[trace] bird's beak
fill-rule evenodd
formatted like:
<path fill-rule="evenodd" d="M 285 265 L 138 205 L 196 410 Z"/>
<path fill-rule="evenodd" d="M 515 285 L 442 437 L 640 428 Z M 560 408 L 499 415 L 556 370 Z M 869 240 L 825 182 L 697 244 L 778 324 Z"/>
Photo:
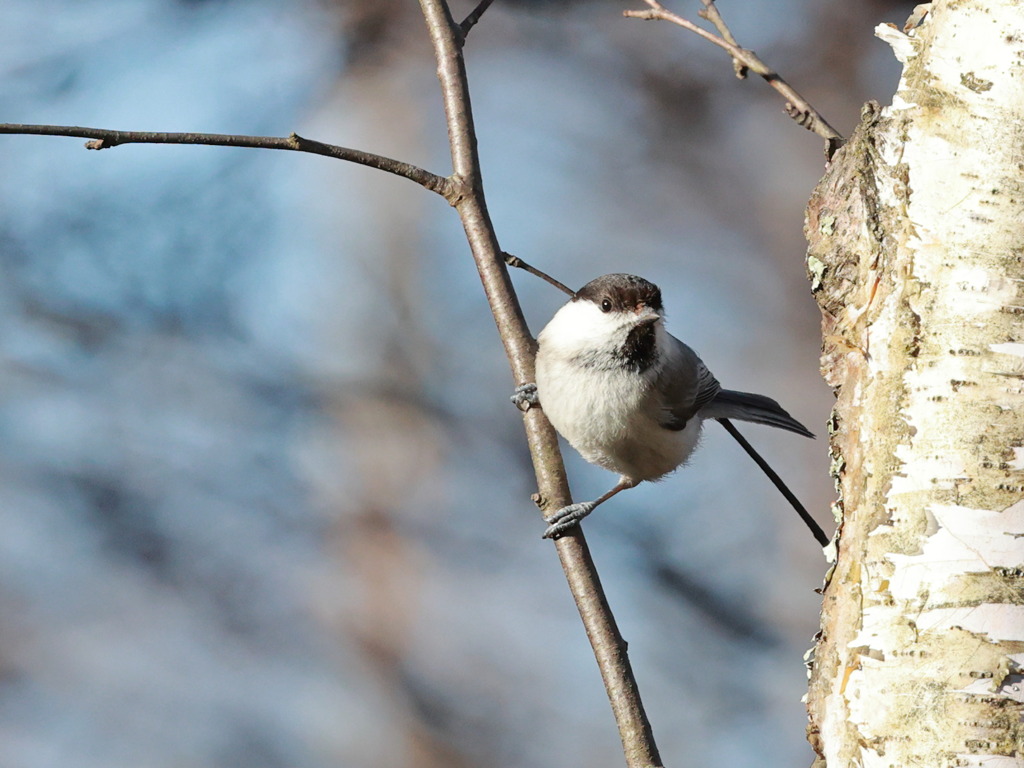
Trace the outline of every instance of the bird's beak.
<path fill-rule="evenodd" d="M 636 325 L 638 326 L 655 324 L 658 320 L 662 319 L 660 314 L 651 308 L 645 305 L 639 305 L 636 309 Z"/>

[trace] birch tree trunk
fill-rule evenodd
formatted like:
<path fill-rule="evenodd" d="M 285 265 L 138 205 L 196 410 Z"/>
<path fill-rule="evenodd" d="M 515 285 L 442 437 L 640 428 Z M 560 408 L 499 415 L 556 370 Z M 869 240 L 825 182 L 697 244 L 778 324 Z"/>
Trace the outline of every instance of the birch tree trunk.
<path fill-rule="evenodd" d="M 1024 4 L 1017 0 L 942 0 L 907 34 L 888 25 L 878 29 L 905 67 L 892 107 L 866 106 L 861 125 L 816 190 L 808 209 L 809 269 L 824 319 L 823 373 L 839 394 L 830 430 L 842 523 L 831 577 L 824 592 L 824 611 L 808 697 L 811 741 L 819 755 L 816 765 L 909 768 L 913 766 L 1024 766 L 1024 412 Z"/>

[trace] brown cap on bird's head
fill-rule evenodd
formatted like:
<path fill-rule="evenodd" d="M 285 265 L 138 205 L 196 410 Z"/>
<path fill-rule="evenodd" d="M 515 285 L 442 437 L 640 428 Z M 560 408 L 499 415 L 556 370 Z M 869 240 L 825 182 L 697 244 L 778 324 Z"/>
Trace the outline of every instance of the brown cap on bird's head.
<path fill-rule="evenodd" d="M 576 293 L 573 300 L 588 300 L 599 306 L 604 312 L 630 310 L 637 311 L 645 306 L 659 313 L 663 307 L 660 289 L 652 283 L 638 276 L 620 273 L 613 273 L 596 278 L 585 285 Z"/>

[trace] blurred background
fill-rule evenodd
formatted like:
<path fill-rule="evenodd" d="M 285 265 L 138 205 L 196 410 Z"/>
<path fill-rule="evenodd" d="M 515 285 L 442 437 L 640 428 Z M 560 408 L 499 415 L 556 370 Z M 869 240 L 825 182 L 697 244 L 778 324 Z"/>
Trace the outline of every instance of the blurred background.
<path fill-rule="evenodd" d="M 535 489 L 506 363 L 455 213 L 442 200 L 399 178 L 319 157 L 227 148 L 132 146 L 87 153 L 78 139 L 0 135 L 0 764 L 9 768 L 621 766 L 621 748 L 595 663 L 530 493 Z M 489 203 L 502 246 L 575 287 L 606 271 L 634 271 L 662 285 L 672 331 L 695 347 L 725 386 L 768 393 L 823 437 L 832 397 L 818 375 L 819 321 L 803 267 L 803 206 L 823 168 L 822 141 L 783 116 L 781 99 L 758 79 L 737 81 L 725 54 L 676 27 L 620 17 L 638 2 L 498 0 L 469 38 L 467 56 Z M 417 4 L 407 0 L 4 0 L 0 5 L 0 121 L 136 129 L 306 136 L 398 157 L 446 175 L 450 167 L 434 65 Z M 585 524 L 667 765 L 806 766 L 803 653 L 813 642 L 825 563 L 809 532 L 724 431 L 711 424 L 695 460 L 672 478 L 622 494 Z M 722 0 L 719 7 L 734 31 L 848 135 L 866 98 L 889 101 L 899 68 L 872 30 L 879 21 L 902 24 L 914 2 L 823 0 Z M 745 430 L 831 534 L 827 443 L 750 426 Z M 565 297 L 522 272 L 513 276 L 535 334 Z M 615 480 L 566 451 L 575 497 L 594 498 Z M 697 1 L 680 0 L 670 7 L 696 20 Z M 475 3 L 452 2 L 460 19 Z"/>

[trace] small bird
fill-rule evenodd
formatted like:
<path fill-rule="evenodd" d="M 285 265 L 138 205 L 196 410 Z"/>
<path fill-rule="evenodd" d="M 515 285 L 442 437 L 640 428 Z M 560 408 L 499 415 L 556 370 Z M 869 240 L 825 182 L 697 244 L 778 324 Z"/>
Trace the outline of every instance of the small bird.
<path fill-rule="evenodd" d="M 777 427 L 811 438 L 813 434 L 784 410 L 776 401 L 761 395 L 723 389 L 695 352 L 665 330 L 662 297 L 657 285 L 630 274 L 608 274 L 588 282 L 555 315 L 539 335 L 535 384 L 519 387 L 513 399 L 521 408 L 538 402 L 554 427 L 586 460 L 620 475 L 617 485 L 596 500 L 571 504 L 546 517 L 545 539 L 561 535 L 617 493 L 643 482 L 661 478 L 685 463 L 698 444 L 703 420 L 734 419 Z M 744 443 L 728 422 L 723 422 Z"/>

